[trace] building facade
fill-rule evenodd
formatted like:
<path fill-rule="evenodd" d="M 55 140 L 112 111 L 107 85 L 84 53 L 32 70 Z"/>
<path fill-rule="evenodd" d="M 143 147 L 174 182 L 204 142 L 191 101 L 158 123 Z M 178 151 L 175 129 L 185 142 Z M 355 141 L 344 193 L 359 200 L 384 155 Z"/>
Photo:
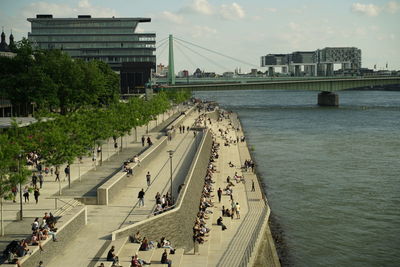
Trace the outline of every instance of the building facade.
<path fill-rule="evenodd" d="M 267 67 L 270 76 L 274 75 L 275 67 L 281 67 L 283 74 L 294 76 L 330 76 L 334 75 L 334 64 L 341 64 L 341 74 L 359 74 L 361 67 L 361 50 L 354 47 L 328 47 L 323 49 L 319 49 L 315 51 L 299 51 L 288 54 L 270 54 L 261 57 L 261 67 Z"/>
<path fill-rule="evenodd" d="M 147 68 L 155 69 L 156 64 L 155 45 L 156 33 L 139 33 L 135 32 L 139 23 L 151 22 L 151 18 L 93 18 L 89 15 L 81 15 L 76 18 L 55 18 L 51 15 L 37 15 L 36 18 L 30 18 L 26 19 L 31 23 L 31 31 L 28 35 L 28 39 L 39 49 L 59 49 L 64 51 L 74 58 L 79 58 L 86 61 L 95 60 L 100 60 L 107 63 L 113 70 L 125 74 L 121 76 L 121 93 L 127 93 L 129 88 L 132 89 L 143 86 L 151 77 L 147 74 L 152 72 Z M 136 73 L 130 73 L 133 69 Z M 125 77 L 131 77 L 129 80 Z"/>

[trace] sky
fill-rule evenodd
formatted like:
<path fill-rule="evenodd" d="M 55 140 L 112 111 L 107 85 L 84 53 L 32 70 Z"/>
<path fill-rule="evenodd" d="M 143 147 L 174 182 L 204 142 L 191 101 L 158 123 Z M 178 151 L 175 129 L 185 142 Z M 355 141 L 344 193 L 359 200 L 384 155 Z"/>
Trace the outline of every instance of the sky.
<path fill-rule="evenodd" d="M 181 40 L 174 41 L 175 71 L 186 69 L 192 71 L 196 68 L 211 72 L 232 71 L 237 68 L 246 73 L 252 68 L 264 69 L 260 67 L 260 57 L 270 53 L 290 53 L 296 51 L 311 51 L 319 48 L 340 46 L 361 48 L 362 52 L 362 67 L 385 69 L 400 69 L 400 0 L 329 0 L 238 0 L 234 1 L 222 0 L 55 0 L 0 0 L 0 26 L 4 27 L 7 39 L 11 29 L 16 40 L 26 37 L 30 29 L 30 23 L 25 20 L 29 17 L 34 17 L 38 14 L 51 14 L 55 17 L 75 17 L 79 14 L 89 14 L 93 17 L 150 17 L 152 22 L 140 24 L 137 31 L 157 33 L 157 63 L 167 64 L 168 49 L 164 40 L 171 34 Z M 202 48 L 208 49 L 219 53 L 213 53 Z"/>

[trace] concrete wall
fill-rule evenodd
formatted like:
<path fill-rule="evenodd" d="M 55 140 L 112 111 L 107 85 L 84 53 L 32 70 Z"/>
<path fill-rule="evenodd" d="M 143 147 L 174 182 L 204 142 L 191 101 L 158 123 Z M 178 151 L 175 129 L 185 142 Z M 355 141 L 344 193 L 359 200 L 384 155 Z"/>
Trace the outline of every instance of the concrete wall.
<path fill-rule="evenodd" d="M 186 185 L 182 190 L 177 202 L 176 208 L 172 210 L 150 218 L 132 225 L 113 232 L 112 237 L 113 240 L 126 237 L 140 231 L 142 235 L 153 241 L 159 240 L 163 236 L 170 240 L 174 247 L 182 248 L 189 250 L 194 247 L 192 239 L 194 222 L 198 211 L 202 189 L 211 151 L 212 139 L 211 132 L 207 130 L 204 134 L 188 174 L 186 181 Z"/>
<path fill-rule="evenodd" d="M 57 224 L 58 228 L 57 234 L 57 238 L 60 242 L 53 242 L 51 236 L 46 240 L 42 242 L 43 252 L 41 252 L 37 246 L 31 255 L 23 257 L 20 264 L 24 267 L 37 267 L 39 262 L 39 261 L 43 261 L 45 267 L 50 260 L 58 255 L 62 254 L 65 249 L 70 241 L 72 241 L 81 228 L 85 226 L 87 222 L 87 211 L 86 207 L 78 206 L 72 210 L 74 213 L 74 215 L 68 216 L 69 215 L 63 216 Z"/>
<path fill-rule="evenodd" d="M 132 176 L 128 177 L 126 172 L 119 172 L 102 185 L 97 189 L 97 204 L 102 205 L 107 205 L 118 195 L 122 188 L 124 188 L 131 178 Z M 159 151 L 166 147 L 167 143 L 167 137 L 163 136 L 152 146 L 144 151 L 139 157 L 141 161 L 141 166 L 145 167 L 158 155 Z M 136 163 L 133 167 L 134 174 L 138 167 Z"/>

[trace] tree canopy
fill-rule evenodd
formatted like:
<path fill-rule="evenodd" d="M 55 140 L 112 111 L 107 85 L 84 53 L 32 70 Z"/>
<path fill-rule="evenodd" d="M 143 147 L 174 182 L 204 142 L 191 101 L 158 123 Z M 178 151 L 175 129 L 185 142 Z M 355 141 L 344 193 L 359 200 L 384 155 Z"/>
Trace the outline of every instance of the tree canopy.
<path fill-rule="evenodd" d="M 80 59 L 73 59 L 65 53 L 60 50 L 33 50 L 31 45 L 27 39 L 23 39 L 17 43 L 15 50 L 17 55 L 12 58 L 4 57 L 0 57 L 0 85 L 0 95 L 10 100 L 14 106 L 24 110 L 32 103 L 35 103 L 38 109 L 65 114 L 75 111 L 79 108 L 87 106 L 95 106 L 100 107 L 105 105 L 109 105 L 118 101 L 119 95 L 119 75 L 112 71 L 106 63 L 98 61 L 93 61 L 87 62 Z"/>

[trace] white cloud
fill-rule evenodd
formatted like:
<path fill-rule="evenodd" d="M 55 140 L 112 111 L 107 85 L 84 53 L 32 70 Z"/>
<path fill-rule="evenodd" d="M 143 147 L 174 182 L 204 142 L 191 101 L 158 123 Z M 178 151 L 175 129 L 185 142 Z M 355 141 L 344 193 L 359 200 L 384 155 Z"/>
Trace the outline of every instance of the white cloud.
<path fill-rule="evenodd" d="M 288 26 L 289 26 L 290 29 L 294 31 L 298 31 L 300 29 L 300 25 L 293 22 L 289 22 Z"/>
<path fill-rule="evenodd" d="M 210 3 L 206 0 L 193 0 L 190 4 L 186 5 L 179 10 L 178 13 L 184 14 L 189 13 L 193 13 L 205 15 L 211 15 L 214 13 L 214 9 Z"/>
<path fill-rule="evenodd" d="M 114 9 L 92 5 L 89 0 L 80 0 L 76 6 L 72 6 L 65 4 L 59 4 L 40 1 L 41 2 L 34 2 L 30 4 L 22 9 L 22 15 L 26 17 L 34 17 L 38 14 L 51 14 L 55 17 L 76 17 L 77 15 L 84 14 L 92 15 L 92 17 L 110 17 L 118 15 Z"/>
<path fill-rule="evenodd" d="M 174 13 L 167 11 L 163 11 L 161 15 L 161 17 L 169 21 L 174 23 L 179 24 L 183 23 L 184 19 L 183 16 L 178 15 Z"/>
<path fill-rule="evenodd" d="M 210 28 L 206 26 L 195 26 L 194 29 L 192 36 L 192 37 L 196 38 L 203 37 L 207 37 L 213 35 L 217 33 L 217 30 L 213 28 Z"/>
<path fill-rule="evenodd" d="M 245 12 L 243 8 L 238 4 L 237 3 L 233 3 L 230 5 L 224 5 L 226 4 L 221 5 L 220 9 L 220 13 L 223 18 L 226 19 L 230 20 L 241 19 L 245 17 Z"/>
<path fill-rule="evenodd" d="M 136 33 L 144 33 L 145 32 L 143 28 L 139 26 L 141 25 L 139 23 L 135 30 Z"/>
<path fill-rule="evenodd" d="M 400 3 L 397 1 L 391 1 L 387 3 L 382 5 L 367 4 L 357 3 L 353 3 L 352 6 L 352 10 L 353 12 L 365 15 L 372 17 L 377 16 L 383 12 L 383 11 L 388 13 L 393 14 L 397 13 L 400 9 Z"/>
<path fill-rule="evenodd" d="M 360 36 L 365 36 L 367 34 L 367 30 L 363 27 L 357 27 L 355 30 L 355 35 Z"/>
<path fill-rule="evenodd" d="M 83 8 L 89 8 L 91 6 L 89 2 L 89 0 L 81 0 L 80 2 L 79 0 L 78 7 Z"/>
<path fill-rule="evenodd" d="M 213 13 L 212 7 L 211 6 L 208 2 L 207 0 L 194 0 L 191 7 L 195 11 L 202 14 L 209 15 Z"/>
<path fill-rule="evenodd" d="M 393 14 L 400 10 L 400 3 L 396 1 L 392 1 L 386 4 L 388 5 L 385 6 L 385 10 L 388 12 Z"/>
<path fill-rule="evenodd" d="M 277 8 L 264 8 L 265 11 L 273 13 L 277 12 Z"/>
<path fill-rule="evenodd" d="M 250 18 L 254 21 L 261 21 L 263 18 L 264 17 L 258 16 L 253 16 Z"/>
<path fill-rule="evenodd" d="M 352 6 L 352 10 L 353 12 L 363 14 L 369 16 L 375 16 L 379 15 L 380 11 L 381 11 L 381 7 L 378 6 L 373 4 L 367 4 L 357 3 L 353 3 Z"/>

